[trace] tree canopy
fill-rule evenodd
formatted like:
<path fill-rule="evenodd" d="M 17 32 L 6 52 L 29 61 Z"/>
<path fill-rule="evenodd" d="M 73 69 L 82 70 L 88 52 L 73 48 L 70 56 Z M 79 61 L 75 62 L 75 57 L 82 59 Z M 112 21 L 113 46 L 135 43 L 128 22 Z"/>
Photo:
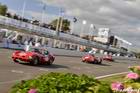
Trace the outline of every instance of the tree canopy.
<path fill-rule="evenodd" d="M 5 16 L 7 12 L 7 8 L 8 10 L 7 6 L 0 3 L 0 15 L 1 15 Z"/>
<path fill-rule="evenodd" d="M 58 27 L 60 31 L 60 26 L 62 20 L 62 26 L 61 31 L 64 32 L 69 32 L 70 30 L 70 21 L 67 19 L 62 19 L 60 16 L 59 21 L 59 26 Z M 53 20 L 50 24 L 51 25 L 55 28 L 56 28 L 58 20 L 59 19 L 57 19 Z"/>

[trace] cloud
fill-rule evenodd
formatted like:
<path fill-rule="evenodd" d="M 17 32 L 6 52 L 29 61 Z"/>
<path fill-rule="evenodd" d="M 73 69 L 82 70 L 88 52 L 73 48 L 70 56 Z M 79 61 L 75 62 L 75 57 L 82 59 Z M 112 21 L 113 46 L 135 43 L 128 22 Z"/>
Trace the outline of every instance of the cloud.
<path fill-rule="evenodd" d="M 139 4 L 140 6 L 140 0 L 39 0 L 37 1 L 42 2 L 48 5 L 50 5 L 59 7 L 63 8 L 62 7 L 66 10 L 66 15 L 71 16 L 75 16 L 77 17 L 79 22 L 75 25 L 77 30 L 79 29 L 80 31 L 81 27 L 81 24 L 82 20 L 87 20 L 87 27 L 84 28 L 88 30 L 89 25 L 92 23 L 98 28 L 101 27 L 107 27 L 111 28 L 112 32 L 125 39 L 133 43 L 133 42 L 139 46 L 140 47 L 139 43 L 135 43 L 140 41 L 140 28 L 139 30 L 140 24 L 139 20 L 140 18 L 140 9 Z"/>
<path fill-rule="evenodd" d="M 13 14 L 17 13 L 16 10 L 12 9 L 8 9 L 8 13 L 9 12 Z"/>

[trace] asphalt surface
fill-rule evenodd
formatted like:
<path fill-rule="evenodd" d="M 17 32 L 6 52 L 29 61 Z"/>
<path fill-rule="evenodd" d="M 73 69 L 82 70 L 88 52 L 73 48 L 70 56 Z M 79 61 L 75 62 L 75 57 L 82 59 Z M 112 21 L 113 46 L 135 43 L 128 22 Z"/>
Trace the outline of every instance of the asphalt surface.
<path fill-rule="evenodd" d="M 84 74 L 91 75 L 96 77 L 98 76 L 102 76 L 116 73 L 127 72 L 128 70 L 128 66 L 139 65 L 140 65 L 140 61 L 132 60 L 116 60 L 115 62 L 111 62 L 103 61 L 103 64 L 99 65 L 95 64 L 88 64 L 81 62 L 81 58 L 79 57 L 72 57 L 56 56 L 56 59 L 53 65 L 49 66 L 46 65 L 32 66 L 25 64 L 18 64 L 13 62 L 11 58 L 11 55 L 14 50 L 2 49 L 0 49 L 0 93 L 8 93 L 8 92 L 12 85 L 21 80 L 29 79 L 36 76 L 37 75 L 45 73 L 54 72 L 69 72 L 79 74 Z"/>

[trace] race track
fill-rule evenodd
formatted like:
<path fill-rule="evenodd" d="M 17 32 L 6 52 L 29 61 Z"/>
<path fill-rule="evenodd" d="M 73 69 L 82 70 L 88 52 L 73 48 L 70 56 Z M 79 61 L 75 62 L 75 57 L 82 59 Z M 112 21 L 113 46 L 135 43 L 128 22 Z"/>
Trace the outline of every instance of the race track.
<path fill-rule="evenodd" d="M 140 65 L 140 61 L 132 60 L 117 60 L 114 62 L 110 62 L 104 61 L 102 65 L 93 64 L 89 64 L 83 63 L 81 62 L 81 58 L 79 57 L 72 57 L 56 56 L 56 59 L 53 65 L 49 66 L 45 65 L 33 66 L 22 64 L 18 64 L 13 62 L 11 58 L 11 55 L 14 50 L 2 49 L 0 49 L 0 93 L 7 93 L 11 86 L 17 82 L 17 81 L 31 78 L 39 74 L 51 72 L 69 72 L 78 74 L 82 74 L 93 75 L 97 77 L 115 73 L 127 72 L 128 70 L 128 66 L 139 65 Z"/>

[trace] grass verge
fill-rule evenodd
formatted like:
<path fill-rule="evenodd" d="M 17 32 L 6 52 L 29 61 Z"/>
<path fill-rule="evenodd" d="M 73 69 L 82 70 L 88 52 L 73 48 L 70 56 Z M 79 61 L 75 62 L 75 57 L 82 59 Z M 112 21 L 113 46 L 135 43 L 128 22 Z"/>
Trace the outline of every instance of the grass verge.
<path fill-rule="evenodd" d="M 101 81 L 102 83 L 102 81 L 108 84 L 111 84 L 113 82 L 123 82 L 125 75 L 126 74 L 123 74 L 119 75 L 111 76 L 99 79 L 99 81 Z"/>

